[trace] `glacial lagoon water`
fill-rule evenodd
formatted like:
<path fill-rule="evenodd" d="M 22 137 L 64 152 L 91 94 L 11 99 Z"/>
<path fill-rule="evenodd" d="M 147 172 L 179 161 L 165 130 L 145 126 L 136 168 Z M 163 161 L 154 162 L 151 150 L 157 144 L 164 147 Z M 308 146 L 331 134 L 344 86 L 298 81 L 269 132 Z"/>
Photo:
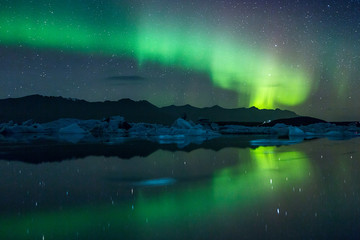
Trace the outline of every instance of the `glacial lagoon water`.
<path fill-rule="evenodd" d="M 317 139 L 285 146 L 251 146 L 252 137 L 242 136 L 215 140 L 180 148 L 175 144 L 157 144 L 146 141 L 125 141 L 121 143 L 87 144 L 68 144 L 36 142 L 31 144 L 9 144 L 0 147 L 0 239 L 255 239 L 360 239 L 360 138 L 345 140 Z"/>

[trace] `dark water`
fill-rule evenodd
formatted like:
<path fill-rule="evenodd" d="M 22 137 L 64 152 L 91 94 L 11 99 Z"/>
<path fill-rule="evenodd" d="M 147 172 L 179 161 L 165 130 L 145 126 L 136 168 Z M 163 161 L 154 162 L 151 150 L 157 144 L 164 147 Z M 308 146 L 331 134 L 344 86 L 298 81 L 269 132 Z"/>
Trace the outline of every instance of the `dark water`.
<path fill-rule="evenodd" d="M 125 145 L 49 145 L 42 143 L 31 146 L 8 146 L 1 148 L 0 173 L 0 239 L 251 239 L 255 238 L 298 239 L 360 239 L 360 138 L 337 142 L 324 139 L 308 141 L 291 146 L 249 148 L 245 138 L 226 138 L 210 145 L 199 145 L 181 149 L 171 146 L 165 147 L 144 142 Z"/>

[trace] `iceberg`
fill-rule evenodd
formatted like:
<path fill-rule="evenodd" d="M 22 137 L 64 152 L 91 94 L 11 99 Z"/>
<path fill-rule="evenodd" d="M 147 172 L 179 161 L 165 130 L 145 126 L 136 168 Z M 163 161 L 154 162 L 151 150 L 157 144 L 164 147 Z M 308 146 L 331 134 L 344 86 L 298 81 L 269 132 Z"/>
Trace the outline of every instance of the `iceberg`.
<path fill-rule="evenodd" d="M 190 122 L 187 121 L 181 118 L 178 118 L 172 125 L 173 128 L 180 129 L 192 129 L 195 125 Z"/>
<path fill-rule="evenodd" d="M 66 127 L 60 128 L 58 132 L 60 133 L 58 134 L 86 134 L 87 132 L 83 129 L 76 123 L 75 123 L 73 124 L 72 124 Z"/>

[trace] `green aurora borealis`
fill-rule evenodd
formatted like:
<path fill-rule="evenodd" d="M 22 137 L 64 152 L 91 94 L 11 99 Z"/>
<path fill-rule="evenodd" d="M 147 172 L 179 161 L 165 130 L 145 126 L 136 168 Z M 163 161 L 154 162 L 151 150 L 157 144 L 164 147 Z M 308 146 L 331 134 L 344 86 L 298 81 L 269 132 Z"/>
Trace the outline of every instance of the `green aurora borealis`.
<path fill-rule="evenodd" d="M 328 38 L 328 44 L 321 43 L 322 35 L 316 27 L 306 26 L 308 34 L 301 32 L 295 36 L 296 30 L 290 28 L 303 24 L 295 13 L 292 18 L 295 23 L 283 21 L 285 13 L 275 12 L 276 5 L 259 5 L 258 9 L 269 8 L 262 15 L 256 10 L 239 6 L 242 20 L 247 18 L 252 26 L 235 22 L 233 10 L 224 10 L 219 14 L 217 3 L 211 1 L 207 3 L 200 1 L 186 3 L 179 1 L 128 1 L 86 1 L 37 1 L 33 3 L 26 1 L 3 1 L 0 13 L 0 46 L 5 46 L 57 51 L 70 54 L 112 56 L 123 58 L 135 59 L 140 70 L 148 63 L 154 64 L 167 68 L 175 68 L 180 71 L 205 74 L 211 81 L 213 87 L 236 93 L 239 100 L 224 107 L 255 106 L 259 108 L 283 108 L 333 118 L 350 117 L 354 118 L 358 112 L 348 115 L 330 115 L 331 109 L 336 109 L 342 104 L 349 104 L 349 99 L 355 101 L 352 88 L 357 86 L 357 57 L 359 47 L 350 44 L 353 39 L 343 39 L 345 31 L 332 39 Z M 174 99 L 165 103 L 177 104 L 188 103 L 196 106 L 196 100 L 186 99 L 179 103 Z M 332 100 L 327 103 L 331 108 L 324 107 L 321 99 Z M 151 102 L 158 103 L 160 99 L 146 96 Z M 262 34 L 253 31 L 262 26 Z M 163 79 L 163 88 L 166 89 L 167 79 Z M 268 19 L 271 13 L 276 20 Z M 307 44 L 316 42 L 316 47 Z M 191 91 L 202 91 L 200 88 Z M 333 29 L 341 28 L 333 25 Z M 278 26 L 271 23 L 278 22 Z M 349 57 L 352 61 L 349 66 Z M 157 89 L 160 95 L 162 90 Z"/>

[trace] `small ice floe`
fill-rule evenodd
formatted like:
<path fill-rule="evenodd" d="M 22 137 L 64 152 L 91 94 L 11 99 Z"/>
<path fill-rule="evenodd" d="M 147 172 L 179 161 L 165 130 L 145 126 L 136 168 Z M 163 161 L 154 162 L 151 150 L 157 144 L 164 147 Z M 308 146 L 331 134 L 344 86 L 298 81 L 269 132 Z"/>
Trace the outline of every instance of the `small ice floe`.
<path fill-rule="evenodd" d="M 180 143 L 184 143 L 186 138 L 184 134 L 180 134 L 176 135 L 161 135 L 157 136 L 157 139 L 160 144 L 165 144 Z"/>
<path fill-rule="evenodd" d="M 274 138 L 276 139 L 258 139 L 250 141 L 250 144 L 253 146 L 274 146 L 289 145 L 296 144 L 303 141 L 303 138 L 297 139 L 278 139 Z"/>
<path fill-rule="evenodd" d="M 177 181 L 173 178 L 160 178 L 158 179 L 152 179 L 140 181 L 134 183 L 135 186 L 162 186 L 174 184 Z"/>

